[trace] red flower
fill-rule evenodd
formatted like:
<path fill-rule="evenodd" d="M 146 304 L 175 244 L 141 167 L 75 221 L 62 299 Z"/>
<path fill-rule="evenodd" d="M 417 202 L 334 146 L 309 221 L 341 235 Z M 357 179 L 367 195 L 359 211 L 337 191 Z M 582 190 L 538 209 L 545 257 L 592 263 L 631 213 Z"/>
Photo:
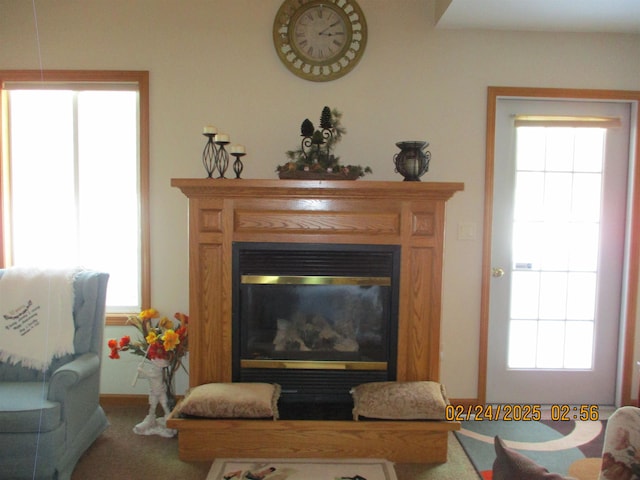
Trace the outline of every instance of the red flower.
<path fill-rule="evenodd" d="M 149 347 L 147 356 L 151 359 L 166 359 L 167 355 L 161 343 L 153 342 Z"/>
<path fill-rule="evenodd" d="M 185 326 L 180 326 L 176 331 L 177 335 L 178 334 L 181 341 L 186 337 L 187 333 L 187 327 Z"/>
<path fill-rule="evenodd" d="M 169 364 L 169 378 L 173 378 L 176 369 L 182 366 L 181 358 L 188 353 L 188 327 L 189 315 L 182 313 L 175 313 L 174 317 L 179 323 L 164 317 L 157 321 L 153 321 L 161 316 L 156 309 L 147 309 L 137 315 L 128 317 L 128 322 L 137 329 L 142 338 L 132 339 L 128 334 L 116 339 L 109 339 L 107 343 L 109 350 L 109 359 L 120 359 L 120 351 L 128 351 L 149 360 L 166 360 Z"/>
<path fill-rule="evenodd" d="M 183 313 L 178 312 L 174 314 L 174 318 L 180 322 L 182 326 L 186 326 L 189 320 L 189 316 Z"/>

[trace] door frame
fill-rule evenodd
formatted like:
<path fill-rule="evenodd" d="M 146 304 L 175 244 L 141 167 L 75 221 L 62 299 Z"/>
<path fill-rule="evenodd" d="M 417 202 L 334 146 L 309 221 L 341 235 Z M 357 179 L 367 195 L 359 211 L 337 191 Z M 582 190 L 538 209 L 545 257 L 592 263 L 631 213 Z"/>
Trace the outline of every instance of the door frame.
<path fill-rule="evenodd" d="M 620 348 L 616 386 L 616 403 L 623 405 L 633 404 L 631 391 L 633 380 L 634 364 L 634 344 L 636 328 L 640 264 L 640 91 L 573 89 L 489 86 L 487 95 L 485 186 L 483 230 L 480 335 L 478 374 L 478 403 L 482 404 L 486 403 L 489 327 L 489 311 L 491 272 L 491 244 L 492 238 L 495 135 L 496 104 L 499 98 L 575 100 L 599 100 L 627 102 L 632 105 L 631 126 L 631 150 L 633 157 L 630 162 L 629 171 L 632 176 L 629 183 L 627 225 L 625 250 L 622 304 L 620 321 L 622 325 L 619 344 Z"/>

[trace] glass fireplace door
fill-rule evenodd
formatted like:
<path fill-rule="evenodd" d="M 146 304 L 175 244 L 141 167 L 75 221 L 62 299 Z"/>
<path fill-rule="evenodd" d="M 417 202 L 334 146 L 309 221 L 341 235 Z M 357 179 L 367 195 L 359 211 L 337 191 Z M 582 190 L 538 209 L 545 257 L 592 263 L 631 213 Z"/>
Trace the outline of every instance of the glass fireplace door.
<path fill-rule="evenodd" d="M 234 297 L 233 328 L 234 350 L 233 381 L 266 381 L 281 384 L 284 401 L 287 397 L 306 398 L 314 402 L 321 398 L 350 400 L 349 391 L 353 386 L 372 381 L 395 380 L 397 339 L 399 247 L 391 245 L 338 245 L 255 243 L 236 243 L 234 247 Z"/>

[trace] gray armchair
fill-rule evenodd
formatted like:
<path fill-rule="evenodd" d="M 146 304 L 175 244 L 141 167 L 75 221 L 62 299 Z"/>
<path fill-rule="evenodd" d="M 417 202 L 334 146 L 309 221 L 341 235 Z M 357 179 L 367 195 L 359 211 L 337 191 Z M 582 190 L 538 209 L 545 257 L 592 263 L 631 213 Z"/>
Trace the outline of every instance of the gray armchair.
<path fill-rule="evenodd" d="M 84 452 L 108 426 L 107 419 L 99 403 L 100 364 L 103 341 L 106 290 L 109 274 L 98 272 L 82 271 L 74 277 L 74 354 L 55 359 L 49 369 L 43 372 L 0 361 L 0 477 L 14 479 L 69 479 L 78 460 Z"/>

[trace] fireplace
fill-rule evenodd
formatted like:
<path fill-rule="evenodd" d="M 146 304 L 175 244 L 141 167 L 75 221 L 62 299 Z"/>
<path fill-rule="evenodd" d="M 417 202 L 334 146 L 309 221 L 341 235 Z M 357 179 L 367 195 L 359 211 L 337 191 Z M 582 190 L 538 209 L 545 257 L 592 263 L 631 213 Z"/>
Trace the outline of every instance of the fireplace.
<path fill-rule="evenodd" d="M 454 193 L 463 189 L 462 183 L 351 181 L 336 181 L 172 179 L 172 185 L 179 188 L 189 198 L 189 258 L 190 326 L 189 381 L 192 387 L 208 383 L 233 381 L 233 351 L 240 347 L 233 331 L 234 290 L 233 257 L 234 245 L 238 243 L 268 243 L 320 245 L 397 245 L 400 249 L 397 339 L 394 376 L 397 381 L 439 380 L 440 354 L 440 307 L 445 215 L 445 203 Z M 447 458 L 448 432 L 460 428 L 456 422 L 373 421 L 369 422 L 333 418 L 265 420 L 170 418 L 166 425 L 179 431 L 178 451 L 181 460 L 193 461 L 240 457 L 271 458 L 293 457 L 302 458 L 385 458 L 397 462 L 419 463 L 444 462 Z"/>
<path fill-rule="evenodd" d="M 234 381 L 279 383 L 282 387 L 281 410 L 282 417 L 317 414 L 326 418 L 328 410 L 349 412 L 351 404 L 350 389 L 358 384 L 375 381 L 396 380 L 400 246 L 393 245 L 269 243 L 235 242 L 233 246 L 232 368 Z"/>

